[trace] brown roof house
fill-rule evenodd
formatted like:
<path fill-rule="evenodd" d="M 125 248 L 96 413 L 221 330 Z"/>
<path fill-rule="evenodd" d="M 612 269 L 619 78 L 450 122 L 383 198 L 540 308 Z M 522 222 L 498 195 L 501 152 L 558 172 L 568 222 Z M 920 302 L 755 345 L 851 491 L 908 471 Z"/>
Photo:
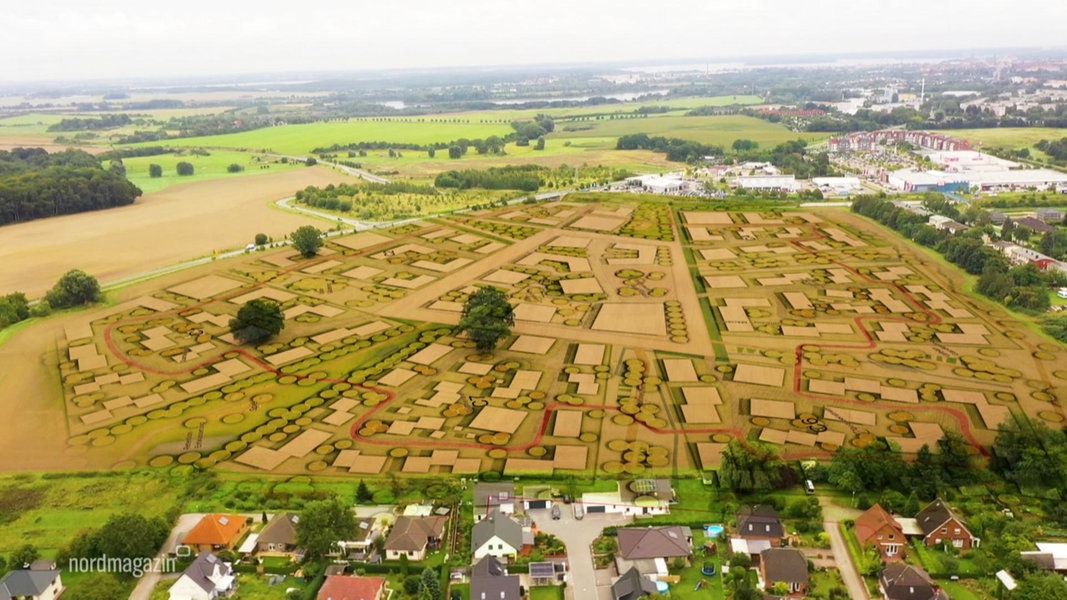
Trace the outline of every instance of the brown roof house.
<path fill-rule="evenodd" d="M 679 526 L 659 526 L 657 527 L 638 527 L 620 528 L 617 532 L 617 541 L 619 550 L 616 556 L 616 565 L 618 573 L 625 573 L 635 567 L 640 574 L 654 579 L 669 574 L 668 562 L 679 557 L 688 560 L 693 556 L 691 528 Z"/>
<path fill-rule="evenodd" d="M 424 559 L 427 549 L 435 549 L 439 547 L 443 536 L 447 520 L 445 516 L 413 517 L 402 516 L 397 519 L 385 542 L 386 559 L 397 560 L 403 555 L 409 559 L 419 561 Z"/>
<path fill-rule="evenodd" d="M 261 555 L 274 556 L 285 556 L 298 559 L 303 557 L 304 551 L 297 547 L 297 538 L 296 525 L 299 520 L 299 516 L 293 513 L 276 513 L 259 533 L 256 542 L 256 553 Z"/>
<path fill-rule="evenodd" d="M 207 514 L 182 539 L 180 544 L 198 552 L 207 552 L 226 549 L 231 550 L 235 548 L 248 529 L 248 521 L 245 516 L 229 514 Z"/>
<path fill-rule="evenodd" d="M 906 539 L 902 526 L 883 508 L 878 504 L 876 504 L 855 519 L 855 530 L 857 538 L 861 546 L 866 547 L 874 546 L 878 548 L 883 562 L 903 560 L 906 553 Z"/>
<path fill-rule="evenodd" d="M 779 582 L 787 583 L 789 595 L 802 595 L 806 593 L 808 586 L 808 578 L 807 561 L 801 551 L 791 548 L 771 548 L 760 552 L 760 559 L 759 572 L 765 588 L 769 591 Z"/>
<path fill-rule="evenodd" d="M 385 595 L 387 580 L 382 577 L 360 577 L 337 575 L 327 577 L 317 596 L 317 600 L 381 600 Z"/>
<path fill-rule="evenodd" d="M 979 547 L 980 539 L 972 534 L 967 528 L 960 517 L 940 499 L 937 499 L 916 515 L 916 520 L 923 533 L 923 544 L 929 547 L 945 544 L 950 544 L 956 548 L 964 550 Z"/>
<path fill-rule="evenodd" d="M 736 532 L 731 539 L 731 548 L 735 552 L 757 555 L 768 548 L 781 546 L 786 536 L 785 529 L 773 506 L 765 505 L 743 506 L 736 516 L 737 521 Z"/>
<path fill-rule="evenodd" d="M 927 573 L 920 568 L 902 563 L 896 563 L 885 567 L 879 579 L 879 586 L 884 598 L 888 600 L 949 600 L 949 596 L 935 585 Z"/>

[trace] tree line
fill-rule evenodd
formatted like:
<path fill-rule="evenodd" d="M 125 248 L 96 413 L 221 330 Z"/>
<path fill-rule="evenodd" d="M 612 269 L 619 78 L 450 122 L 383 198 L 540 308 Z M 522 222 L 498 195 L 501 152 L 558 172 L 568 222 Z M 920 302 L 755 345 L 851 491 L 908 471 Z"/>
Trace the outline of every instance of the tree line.
<path fill-rule="evenodd" d="M 96 158 L 80 150 L 72 150 L 51 154 L 39 148 L 33 149 L 17 148 L 11 151 L 0 151 L 0 225 L 131 204 L 143 192 L 116 170 L 105 170 Z"/>
<path fill-rule="evenodd" d="M 85 118 L 72 117 L 63 119 L 47 128 L 48 132 L 60 132 L 91 131 L 109 129 L 120 127 L 131 124 L 134 120 L 127 114 L 107 114 L 99 117 Z"/>
<path fill-rule="evenodd" d="M 486 170 L 453 170 L 440 173 L 434 180 L 435 187 L 445 188 L 468 189 L 472 188 L 495 189 L 513 189 L 525 191 L 536 191 L 544 184 L 544 180 L 539 173 L 549 171 L 546 167 L 535 165 L 528 165 L 514 166 L 510 165 L 503 167 L 493 167 Z"/>
<path fill-rule="evenodd" d="M 1057 271 L 1042 273 L 1033 265 L 1010 266 L 1003 255 L 983 242 L 982 235 L 996 235 L 991 226 L 972 227 L 966 231 L 951 235 L 927 224 L 928 217 L 897 206 L 887 199 L 871 196 L 860 196 L 853 201 L 851 210 L 880 222 L 919 244 L 935 249 L 949 261 L 973 275 L 980 275 L 976 290 L 993 300 L 1017 310 L 1044 312 L 1049 308 L 1048 288 L 1065 284 L 1063 274 Z M 936 193 L 928 199 L 928 206 L 936 208 L 940 206 Z"/>
<path fill-rule="evenodd" d="M 643 149 L 666 154 L 667 160 L 674 162 L 693 162 L 701 159 L 706 156 L 722 156 L 724 152 L 722 147 L 704 144 L 698 142 L 676 138 L 668 138 L 660 136 L 650 137 L 646 132 L 622 136 L 617 140 L 616 149 L 621 150 L 628 150 Z"/>

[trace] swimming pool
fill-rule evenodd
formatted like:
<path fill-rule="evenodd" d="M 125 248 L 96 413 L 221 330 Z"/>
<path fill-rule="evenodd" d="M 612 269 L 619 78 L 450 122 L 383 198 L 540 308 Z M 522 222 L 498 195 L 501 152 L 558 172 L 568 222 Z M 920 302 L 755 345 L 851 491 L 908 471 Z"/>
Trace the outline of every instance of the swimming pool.
<path fill-rule="evenodd" d="M 708 538 L 717 538 L 724 530 L 723 525 L 719 524 L 710 524 L 705 526 L 705 533 Z"/>
<path fill-rule="evenodd" d="M 666 582 L 660 581 L 656 581 L 657 593 L 663 594 L 669 592 L 669 586 Z"/>

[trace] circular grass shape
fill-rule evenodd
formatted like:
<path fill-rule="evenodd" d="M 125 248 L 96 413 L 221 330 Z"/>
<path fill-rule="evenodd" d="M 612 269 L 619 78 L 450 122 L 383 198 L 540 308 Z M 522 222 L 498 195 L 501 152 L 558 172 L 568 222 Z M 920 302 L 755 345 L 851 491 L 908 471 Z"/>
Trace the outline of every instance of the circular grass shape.
<path fill-rule="evenodd" d="M 586 413 L 588 417 L 596 419 L 602 419 L 605 415 L 605 411 L 601 409 L 595 409 Z"/>
<path fill-rule="evenodd" d="M 91 446 L 96 447 L 102 447 L 111 445 L 115 443 L 116 439 L 113 435 L 108 434 L 94 438 L 91 442 Z"/>
<path fill-rule="evenodd" d="M 91 442 L 92 438 L 87 434 L 80 434 L 72 437 L 68 439 L 68 444 L 74 446 L 87 444 Z"/>
<path fill-rule="evenodd" d="M 342 450 L 349 449 L 354 445 L 354 441 L 351 439 L 343 439 L 334 443 L 334 447 L 338 450 Z"/>
<path fill-rule="evenodd" d="M 1067 418 L 1061 413 L 1053 411 L 1048 410 L 1044 411 L 1040 411 L 1038 414 L 1039 417 L 1046 421 L 1053 423 L 1063 423 Z"/>
<path fill-rule="evenodd" d="M 732 436 L 726 433 L 716 433 L 711 436 L 711 441 L 718 443 L 728 443 L 732 438 Z"/>
<path fill-rule="evenodd" d="M 200 396 L 196 396 L 185 401 L 189 407 L 198 407 L 203 405 L 207 403 L 207 398 Z"/>
<path fill-rule="evenodd" d="M 274 432 L 267 437 L 268 441 L 273 442 L 280 442 L 284 440 L 288 437 L 285 433 L 281 432 Z"/>
<path fill-rule="evenodd" d="M 207 419 L 204 417 L 192 417 L 192 418 L 185 420 L 183 424 L 184 428 L 195 429 L 207 424 Z"/>
<path fill-rule="evenodd" d="M 234 424 L 239 423 L 245 419 L 245 413 L 233 413 L 225 415 L 221 418 L 221 422 L 225 424 Z"/>
<path fill-rule="evenodd" d="M 547 453 L 547 449 L 542 446 L 535 446 L 528 449 L 527 452 L 530 456 L 537 457 L 537 458 L 545 456 Z"/>
<path fill-rule="evenodd" d="M 388 456 L 395 458 L 401 458 L 409 456 L 409 449 L 404 447 L 393 447 L 388 452 Z"/>
<path fill-rule="evenodd" d="M 295 420 L 296 425 L 302 428 L 307 427 L 313 423 L 313 419 L 309 417 L 301 417 Z"/>
<path fill-rule="evenodd" d="M 251 431 L 245 433 L 240 436 L 240 440 L 248 444 L 253 443 L 262 439 L 264 435 L 262 432 L 256 431 Z"/>
<path fill-rule="evenodd" d="M 766 427 L 770 425 L 770 421 L 768 418 L 759 416 L 760 417 L 754 417 L 750 420 L 754 426 L 761 427 Z"/>
<path fill-rule="evenodd" d="M 321 406 L 326 402 L 321 397 L 312 397 L 303 402 L 302 405 L 305 411 L 316 407 Z"/>
<path fill-rule="evenodd" d="M 167 467 L 171 466 L 174 462 L 174 457 L 167 455 L 160 455 L 150 458 L 147 464 L 152 467 L 160 468 Z"/>
<path fill-rule="evenodd" d="M 1052 360 L 1057 359 L 1055 355 L 1049 352 L 1043 351 L 1038 351 L 1033 353 L 1033 357 L 1040 360 Z"/>
<path fill-rule="evenodd" d="M 601 464 L 601 470 L 608 474 L 613 475 L 621 474 L 624 470 L 625 466 L 622 462 L 616 461 L 609 461 Z"/>
<path fill-rule="evenodd" d="M 315 453 L 323 456 L 331 454 L 335 449 L 333 445 L 329 444 L 325 444 L 315 449 Z"/>
<path fill-rule="evenodd" d="M 646 469 L 645 465 L 641 463 L 626 463 L 624 466 L 624 471 L 629 474 L 634 475 L 638 475 L 644 473 Z"/>
<path fill-rule="evenodd" d="M 495 459 L 502 459 L 507 457 L 508 453 L 507 451 L 501 448 L 492 448 L 487 453 L 487 457 Z"/>
<path fill-rule="evenodd" d="M 234 440 L 227 443 L 224 447 L 226 450 L 232 453 L 240 452 L 248 447 L 248 445 L 246 442 L 239 440 Z"/>
<path fill-rule="evenodd" d="M 1004 336 L 1014 339 L 1022 339 L 1026 336 L 1022 333 L 1014 330 L 1004 331 Z"/>
<path fill-rule="evenodd" d="M 527 409 L 536 411 L 544 409 L 545 406 L 543 402 L 536 401 L 532 401 L 525 405 Z M 470 414 L 468 413 L 462 413 L 465 414 Z"/>
<path fill-rule="evenodd" d="M 647 460 L 647 464 L 651 467 L 658 468 L 668 466 L 671 462 L 669 456 L 649 456 Z"/>
<path fill-rule="evenodd" d="M 113 426 L 110 430 L 110 435 L 122 435 L 128 433 L 132 431 L 134 427 L 127 423 L 117 425 Z"/>
<path fill-rule="evenodd" d="M 905 435 L 910 432 L 910 428 L 905 425 L 895 424 L 888 427 L 890 431 L 899 435 Z"/>
<path fill-rule="evenodd" d="M 306 378 L 301 378 L 296 381 L 297 386 L 302 387 L 310 387 L 318 384 L 318 381 Z"/>
<path fill-rule="evenodd" d="M 286 434 L 292 434 L 297 432 L 302 428 L 295 424 L 290 424 L 284 426 L 281 431 Z"/>
<path fill-rule="evenodd" d="M 633 417 L 625 414 L 619 414 L 612 417 L 612 422 L 616 424 L 616 425 L 625 426 L 631 425 L 634 421 Z"/>
<path fill-rule="evenodd" d="M 221 462 L 227 460 L 232 456 L 231 452 L 225 449 L 221 449 L 215 451 L 210 454 L 207 458 L 215 462 Z"/>
<path fill-rule="evenodd" d="M 627 441 L 620 439 L 614 439 L 607 442 L 606 447 L 610 450 L 616 452 L 623 452 L 629 449 L 629 444 Z"/>
<path fill-rule="evenodd" d="M 990 348 L 978 348 L 978 353 L 986 357 L 1000 357 L 1000 352 L 994 349 Z"/>
<path fill-rule="evenodd" d="M 297 381 L 296 377 L 292 375 L 284 375 L 277 377 L 277 383 L 280 385 L 291 385 Z"/>
<path fill-rule="evenodd" d="M 1054 400 L 1054 396 L 1048 392 L 1044 391 L 1037 390 L 1030 393 L 1031 397 L 1037 400 L 1046 402 L 1050 402 Z"/>
<path fill-rule="evenodd" d="M 125 423 L 133 426 L 137 426 L 145 423 L 149 420 L 146 416 L 142 415 L 136 415 L 126 419 Z"/>
<path fill-rule="evenodd" d="M 335 398 L 341 393 L 337 390 L 333 389 L 327 389 L 320 392 L 319 397 L 328 400 Z"/>
<path fill-rule="evenodd" d="M 177 462 L 183 465 L 190 465 L 192 464 L 201 458 L 201 453 L 194 451 L 184 453 L 177 457 Z"/>
<path fill-rule="evenodd" d="M 584 432 L 579 436 L 579 440 L 586 443 L 591 443 L 597 441 L 598 437 L 595 433 L 591 432 Z"/>

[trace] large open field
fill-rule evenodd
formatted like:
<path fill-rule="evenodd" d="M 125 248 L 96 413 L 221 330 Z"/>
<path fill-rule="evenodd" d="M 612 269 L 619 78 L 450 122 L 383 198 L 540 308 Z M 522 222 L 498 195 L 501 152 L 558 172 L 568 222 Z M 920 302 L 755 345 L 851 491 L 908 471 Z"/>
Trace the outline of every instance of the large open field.
<path fill-rule="evenodd" d="M 21 424 L 0 441 L 0 468 L 200 467 L 256 473 L 321 474 L 547 473 L 666 474 L 714 468 L 726 441 L 758 439 L 777 446 L 785 458 L 825 456 L 840 446 L 861 446 L 886 436 L 909 454 L 953 429 L 979 447 L 990 444 L 999 425 L 1016 419 L 1063 423 L 1067 386 L 1064 347 L 1044 341 L 1001 309 L 963 294 L 955 275 L 863 219 L 835 210 L 709 210 L 708 205 L 624 195 L 602 195 L 540 205 L 529 205 L 331 239 L 318 257 L 304 260 L 285 248 L 222 261 L 130 287 L 108 306 L 54 318 L 18 331 L 0 350 L 0 387 L 25 402 L 4 404 L 0 418 Z M 502 288 L 516 308 L 516 326 L 493 354 L 480 354 L 452 329 L 471 290 L 486 283 Z M 286 328 L 277 338 L 256 346 L 235 344 L 226 325 L 239 306 L 256 296 L 278 300 L 287 315 Z"/>
<path fill-rule="evenodd" d="M 211 150 L 208 156 L 188 153 L 129 158 L 123 160 L 127 173 L 127 177 L 147 194 L 156 192 L 175 185 L 208 180 L 266 174 L 288 170 L 305 168 L 304 164 L 293 162 L 281 163 L 278 157 L 273 157 L 260 154 L 222 150 Z M 177 162 L 188 162 L 194 166 L 194 174 L 190 176 L 179 176 L 176 171 Z M 163 177 L 150 178 L 149 170 L 151 164 L 159 164 L 163 169 Z M 227 168 L 232 164 L 238 164 L 245 169 L 237 173 L 230 173 Z"/>
<path fill-rule="evenodd" d="M 273 202 L 309 185 L 326 185 L 332 182 L 351 181 L 349 177 L 322 167 L 300 169 L 250 177 L 237 177 L 179 185 L 157 193 L 144 196 L 131 205 L 102 211 L 64 216 L 2 227 L 3 243 L 0 247 L 0 291 L 22 291 L 34 298 L 50 288 L 57 278 L 69 269 L 80 268 L 107 282 L 218 251 L 244 247 L 258 231 L 280 239 L 301 225 L 322 222 L 272 207 Z"/>
<path fill-rule="evenodd" d="M 744 138 L 758 142 L 763 147 L 772 147 L 780 143 L 800 138 L 812 142 L 825 139 L 829 134 L 794 132 L 783 126 L 760 119 L 741 115 L 691 117 L 677 116 L 655 116 L 639 119 L 584 121 L 574 124 L 592 129 L 568 132 L 558 128 L 551 138 L 609 138 L 613 147 L 616 139 L 623 135 L 646 133 L 650 135 L 685 139 L 729 148 L 735 139 Z"/>
<path fill-rule="evenodd" d="M 1067 136 L 1067 132 L 1063 129 L 1055 128 L 1038 128 L 1004 128 L 982 129 L 961 129 L 944 131 L 945 134 L 961 138 L 976 144 L 980 144 L 986 147 L 1029 148 L 1043 139 L 1050 140 L 1058 140 Z"/>

